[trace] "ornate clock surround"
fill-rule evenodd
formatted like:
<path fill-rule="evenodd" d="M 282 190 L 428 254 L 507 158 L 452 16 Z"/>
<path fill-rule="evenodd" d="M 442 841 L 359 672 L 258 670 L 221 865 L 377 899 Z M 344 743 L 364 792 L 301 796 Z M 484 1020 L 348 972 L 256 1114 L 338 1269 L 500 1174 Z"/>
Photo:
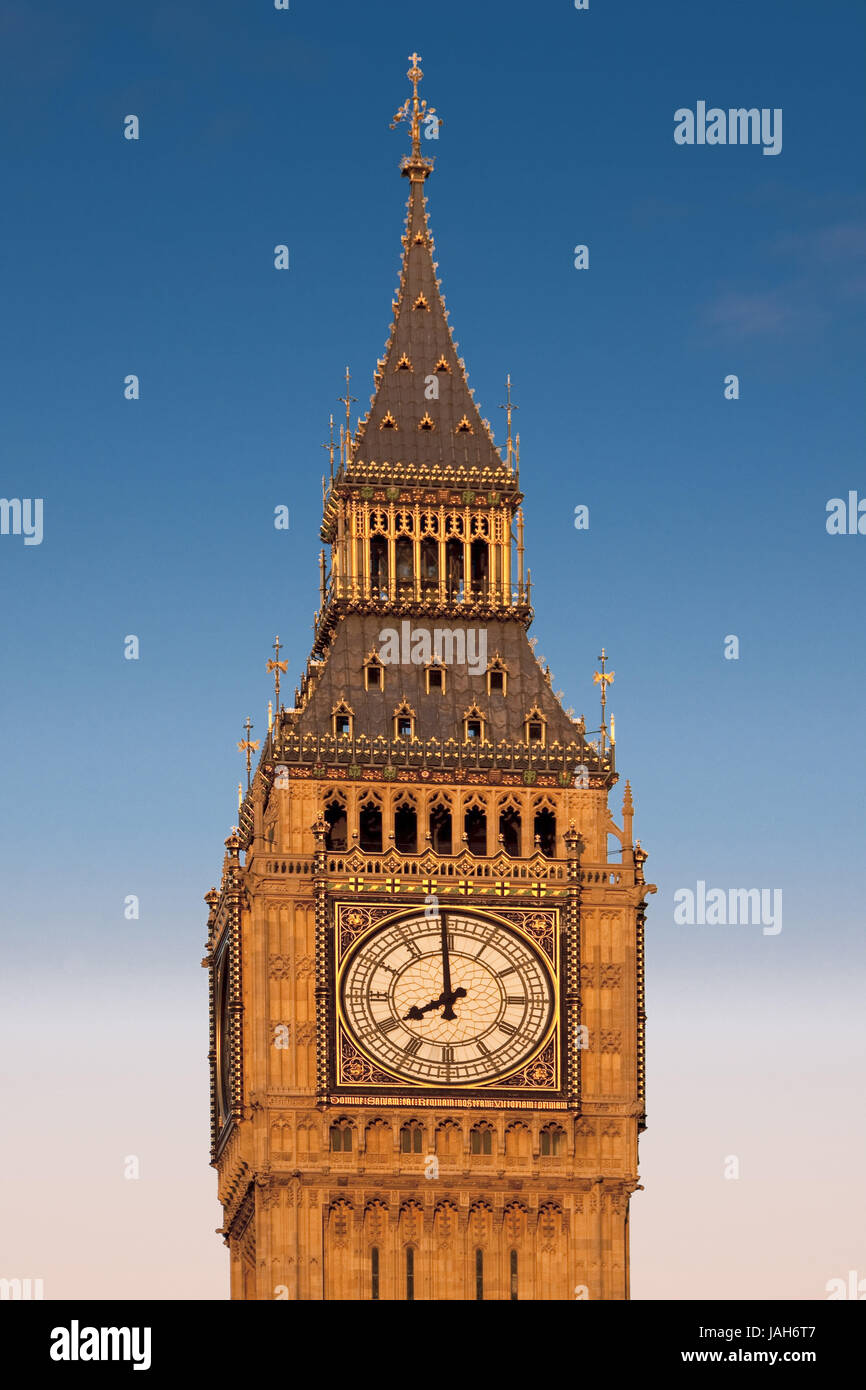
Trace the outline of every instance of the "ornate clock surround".
<path fill-rule="evenodd" d="M 553 993 L 552 1016 L 540 1046 L 508 1076 L 485 1083 L 469 1082 L 449 1085 L 404 1079 L 380 1067 L 352 1038 L 340 999 L 340 985 L 345 967 L 360 942 L 389 926 L 418 919 L 424 912 L 423 897 L 413 903 L 334 898 L 330 905 L 331 965 L 328 991 L 329 1005 L 329 1076 L 332 1103 L 433 1106 L 446 1102 L 459 1107 L 566 1108 L 567 1102 L 564 1086 L 566 1041 L 560 999 L 566 988 L 564 973 L 567 966 L 563 912 L 559 906 L 502 905 L 500 901 L 446 902 L 440 904 L 440 912 L 502 925 L 524 941 L 538 954 L 551 978 Z"/>

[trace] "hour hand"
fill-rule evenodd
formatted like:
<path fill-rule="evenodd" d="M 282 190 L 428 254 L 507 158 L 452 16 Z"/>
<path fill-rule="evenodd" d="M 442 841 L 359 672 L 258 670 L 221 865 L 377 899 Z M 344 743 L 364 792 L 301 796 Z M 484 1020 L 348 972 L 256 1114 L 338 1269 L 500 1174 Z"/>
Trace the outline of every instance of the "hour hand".
<path fill-rule="evenodd" d="M 422 1007 L 416 1006 L 412 1006 L 404 1017 L 404 1020 L 421 1020 L 427 1012 L 431 1011 L 439 1007 L 443 1001 L 443 996 L 440 995 L 439 999 L 433 1000 Z"/>
<path fill-rule="evenodd" d="M 457 1018 L 452 1006 L 455 1000 L 466 996 L 466 989 L 459 987 L 447 993 L 443 992 L 437 999 L 431 1001 L 422 1007 L 412 1006 L 404 1017 L 404 1021 L 409 1019 L 417 1021 L 421 1020 L 426 1013 L 441 1007 L 443 1008 L 442 1018 L 449 1021 Z"/>

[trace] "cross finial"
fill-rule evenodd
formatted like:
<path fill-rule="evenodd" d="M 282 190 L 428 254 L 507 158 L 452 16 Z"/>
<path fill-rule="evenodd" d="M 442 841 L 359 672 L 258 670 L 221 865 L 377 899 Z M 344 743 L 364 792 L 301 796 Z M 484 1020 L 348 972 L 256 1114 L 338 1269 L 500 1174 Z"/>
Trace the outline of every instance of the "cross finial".
<path fill-rule="evenodd" d="M 357 401 L 357 398 L 352 397 L 350 393 L 350 384 L 351 378 L 350 369 L 347 364 L 345 375 L 346 387 L 346 396 L 336 398 L 345 404 L 346 408 L 346 421 L 345 434 L 347 451 L 348 452 L 350 435 L 350 422 L 351 404 Z"/>
<path fill-rule="evenodd" d="M 421 159 L 420 126 L 425 117 L 435 115 L 435 108 L 428 106 L 425 99 L 419 99 L 418 91 L 419 83 L 424 78 L 420 65 L 422 56 L 414 52 L 409 56 L 410 68 L 407 75 L 413 86 L 413 93 L 397 111 L 391 123 L 392 130 L 405 119 L 410 123 L 413 159 Z M 426 173 L 432 166 L 432 162 L 428 168 L 425 164 Z"/>
<path fill-rule="evenodd" d="M 507 460 L 509 464 L 511 463 L 512 449 L 512 416 L 514 411 L 520 408 L 513 404 L 511 397 L 511 382 L 510 373 L 507 376 L 507 399 L 505 404 L 498 407 L 507 411 Z"/>
<path fill-rule="evenodd" d="M 606 673 L 605 667 L 607 659 L 606 652 L 603 647 L 599 659 L 601 666 L 601 670 L 594 673 L 593 682 L 601 685 L 601 715 L 600 746 L 602 759 L 605 753 L 606 737 L 605 711 L 606 705 L 606 693 L 608 685 L 614 681 L 615 673 L 611 671 Z"/>
<path fill-rule="evenodd" d="M 250 789 L 251 775 L 251 754 L 259 749 L 259 741 L 252 741 L 249 736 L 254 726 L 248 715 L 244 728 L 247 738 L 238 742 L 238 750 L 246 753 L 247 791 Z"/>
<path fill-rule="evenodd" d="M 280 673 L 287 674 L 288 660 L 280 661 L 279 656 L 281 645 L 278 634 L 274 642 L 275 659 L 269 659 L 266 668 L 268 672 L 273 672 L 275 676 L 275 714 L 278 720 L 281 709 L 280 698 Z"/>

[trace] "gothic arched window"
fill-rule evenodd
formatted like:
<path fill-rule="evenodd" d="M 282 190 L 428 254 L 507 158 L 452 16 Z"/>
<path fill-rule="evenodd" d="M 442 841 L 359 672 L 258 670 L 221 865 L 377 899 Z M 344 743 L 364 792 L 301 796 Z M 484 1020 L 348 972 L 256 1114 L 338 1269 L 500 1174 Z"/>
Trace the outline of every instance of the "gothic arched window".
<path fill-rule="evenodd" d="M 412 586 L 414 576 L 413 553 L 413 541 L 403 536 L 395 542 L 395 569 L 398 589 Z"/>
<path fill-rule="evenodd" d="M 415 1121 L 411 1121 L 402 1126 L 400 1133 L 400 1147 L 402 1153 L 422 1153 L 423 1133 L 421 1124 Z"/>
<path fill-rule="evenodd" d="M 440 803 L 433 807 L 430 813 L 430 834 L 433 851 L 438 854 L 452 854 L 452 818 L 450 809 L 447 805 Z"/>
<path fill-rule="evenodd" d="M 514 806 L 501 807 L 499 819 L 499 834 L 502 839 L 502 847 L 505 853 L 513 857 L 518 857 L 521 852 L 521 816 L 518 808 Z"/>
<path fill-rule="evenodd" d="M 383 536 L 374 536 L 370 542 L 370 583 L 374 596 L 387 597 L 388 581 L 388 542 Z"/>
<path fill-rule="evenodd" d="M 360 807 L 359 822 L 359 842 L 361 850 L 377 853 L 382 853 L 382 811 L 378 803 L 372 800 L 368 800 Z"/>
<path fill-rule="evenodd" d="M 471 573 L 471 582 L 473 594 L 477 596 L 486 592 L 488 583 L 489 563 L 489 549 L 487 541 L 477 537 L 471 541 L 470 553 Z"/>
<path fill-rule="evenodd" d="M 417 813 L 414 805 L 409 802 L 405 802 L 396 807 L 394 818 L 394 831 L 395 847 L 398 852 L 412 854 L 417 853 Z"/>
<path fill-rule="evenodd" d="M 542 808 L 536 812 L 534 820 L 534 835 L 537 847 L 544 856 L 554 857 L 556 853 L 556 818 L 553 810 Z"/>
<path fill-rule="evenodd" d="M 565 1133 L 558 1125 L 550 1124 L 542 1130 L 540 1138 L 540 1151 L 542 1156 L 559 1156 L 565 1153 Z"/>
<path fill-rule="evenodd" d="M 325 806 L 325 821 L 327 826 L 326 837 L 326 848 L 330 851 L 344 851 L 347 847 L 347 825 L 346 806 L 337 798 L 333 798 Z"/>
<path fill-rule="evenodd" d="M 432 592 L 438 587 L 439 571 L 439 551 L 438 542 L 434 539 L 428 537 L 422 540 L 420 549 L 421 581 L 422 592 Z"/>
<path fill-rule="evenodd" d="M 340 1119 L 330 1126 L 330 1148 L 332 1152 L 350 1152 L 352 1148 L 352 1126 L 350 1120 Z"/>
<path fill-rule="evenodd" d="M 470 1136 L 470 1152 L 476 1154 L 492 1154 L 493 1137 L 492 1128 L 486 1124 L 480 1124 L 472 1129 Z"/>
<path fill-rule="evenodd" d="M 467 840 L 467 848 L 472 855 L 483 856 L 487 854 L 487 819 L 485 810 L 477 805 L 466 808 L 464 820 L 464 827 Z"/>
<path fill-rule="evenodd" d="M 464 549 L 462 540 L 452 537 L 446 543 L 446 579 L 447 595 L 449 599 L 455 599 L 462 596 Z"/>

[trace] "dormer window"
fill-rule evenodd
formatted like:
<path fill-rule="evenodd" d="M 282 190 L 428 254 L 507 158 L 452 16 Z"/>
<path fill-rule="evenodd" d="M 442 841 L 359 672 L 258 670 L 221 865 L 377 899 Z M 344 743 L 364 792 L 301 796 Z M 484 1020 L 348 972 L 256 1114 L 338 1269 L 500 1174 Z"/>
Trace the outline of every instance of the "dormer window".
<path fill-rule="evenodd" d="M 524 729 L 525 741 L 529 744 L 537 744 L 544 745 L 546 741 L 546 720 L 537 706 L 531 709 L 525 719 Z"/>
<path fill-rule="evenodd" d="M 418 430 L 431 431 L 436 428 L 435 423 L 428 412 L 425 415 L 419 423 Z"/>
<path fill-rule="evenodd" d="M 350 706 L 342 699 L 332 710 L 332 732 L 335 737 L 352 737 L 354 713 Z"/>
<path fill-rule="evenodd" d="M 413 305 L 413 310 L 423 309 L 429 312 L 430 308 L 429 304 L 422 292 L 417 298 Z"/>
<path fill-rule="evenodd" d="M 404 699 L 394 712 L 394 737 L 398 739 L 411 740 L 415 738 L 415 712 Z"/>
<path fill-rule="evenodd" d="M 474 430 L 471 423 L 465 413 L 456 427 L 455 433 L 466 433 L 473 434 Z"/>
<path fill-rule="evenodd" d="M 483 742 L 485 737 L 485 722 L 482 713 L 476 706 L 472 706 L 464 713 L 464 742 Z"/>
<path fill-rule="evenodd" d="M 452 370 L 444 355 L 441 355 L 436 365 L 434 370 L 438 373 L 442 372 L 450 374 Z"/>
<path fill-rule="evenodd" d="M 380 430 L 391 429 L 395 430 L 398 428 L 397 421 L 390 411 L 388 411 L 381 421 L 379 426 Z"/>
<path fill-rule="evenodd" d="M 487 681 L 488 695 L 505 695 L 507 691 L 507 668 L 501 658 L 497 655 L 490 662 L 487 672 Z"/>
<path fill-rule="evenodd" d="M 364 663 L 365 685 L 366 690 L 377 690 L 381 691 L 384 687 L 384 667 L 375 652 L 371 652 Z"/>
<path fill-rule="evenodd" d="M 396 364 L 394 371 L 412 371 L 414 370 L 410 359 L 406 353 L 404 353 Z"/>
<path fill-rule="evenodd" d="M 428 694 L 435 693 L 444 694 L 445 690 L 445 670 L 443 666 L 436 664 L 432 664 L 426 668 L 426 688 Z"/>

